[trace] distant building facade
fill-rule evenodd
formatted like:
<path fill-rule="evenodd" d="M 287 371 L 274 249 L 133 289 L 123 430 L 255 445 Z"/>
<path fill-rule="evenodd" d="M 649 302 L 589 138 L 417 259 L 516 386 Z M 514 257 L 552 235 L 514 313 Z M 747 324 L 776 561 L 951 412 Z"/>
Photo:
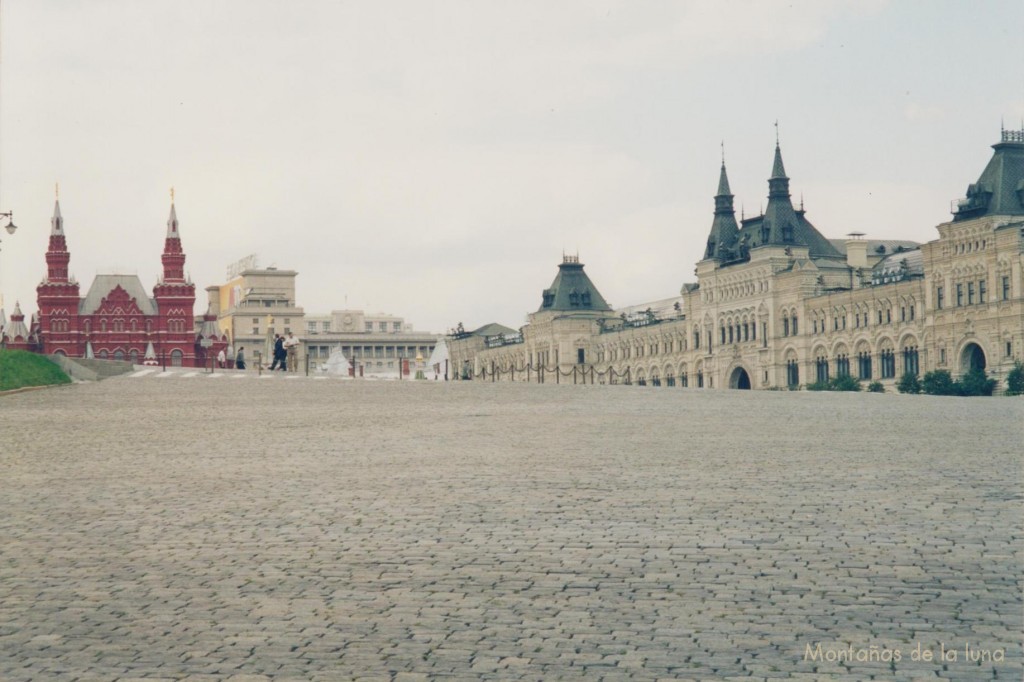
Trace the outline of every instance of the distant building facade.
<path fill-rule="evenodd" d="M 1001 382 L 1024 350 L 1024 301 L 1021 294 L 1024 263 L 1024 130 L 1004 132 L 988 165 L 957 206 L 951 221 L 938 226 L 939 238 L 922 246 L 910 241 L 871 241 L 856 233 L 843 240 L 825 238 L 792 203 L 780 148 L 776 145 L 767 206 L 762 215 L 737 221 L 724 163 L 721 168 L 713 218 L 703 259 L 697 264 L 697 283 L 683 285 L 678 298 L 613 312 L 574 257 L 565 259 L 553 284 L 542 292 L 542 304 L 520 332 L 490 334 L 456 333 L 449 340 L 450 359 L 459 374 L 498 380 L 533 380 L 557 370 L 563 381 L 570 376 L 605 382 L 715 388 L 792 388 L 844 375 L 892 386 L 901 375 L 945 368 L 956 377 L 979 367 Z"/>
<path fill-rule="evenodd" d="M 182 248 L 175 208 L 171 205 L 162 255 L 163 274 L 149 297 L 137 275 L 97 275 L 84 298 L 80 296 L 79 284 L 69 273 L 70 252 L 67 246 L 59 200 L 54 207 L 48 249 L 45 256 L 47 273 L 37 288 L 38 315 L 26 326 L 18 305 L 3 336 L 4 347 L 32 350 L 47 354 L 133 361 L 140 364 L 146 359 L 171 366 L 203 367 L 227 345 L 227 337 L 217 332 L 210 315 L 194 318 L 195 287 L 184 274 L 185 253 Z"/>
<path fill-rule="evenodd" d="M 255 261 L 250 261 L 250 267 L 239 269 L 225 284 L 207 287 L 211 311 L 216 315 L 220 329 L 234 340 L 235 348 L 243 344 L 250 352 L 259 350 L 265 360 L 271 357 L 273 335 L 292 332 L 300 341 L 299 364 L 304 368 L 308 359 L 311 368 L 317 368 L 326 363 L 332 352 L 339 351 L 350 361 L 354 360 L 356 372 L 397 376 L 400 362 L 430 357 L 438 338 L 437 334 L 416 331 L 401 317 L 349 309 L 333 311 L 328 315 L 307 315 L 295 300 L 297 271 L 255 267 Z"/>

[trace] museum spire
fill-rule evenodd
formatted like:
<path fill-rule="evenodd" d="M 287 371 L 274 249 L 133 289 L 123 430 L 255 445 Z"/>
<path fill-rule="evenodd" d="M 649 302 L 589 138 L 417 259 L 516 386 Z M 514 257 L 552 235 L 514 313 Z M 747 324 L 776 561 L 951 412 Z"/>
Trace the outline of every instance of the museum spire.
<path fill-rule="evenodd" d="M 164 282 L 184 282 L 184 268 L 185 256 L 182 249 L 179 231 L 179 226 L 174 203 L 174 192 L 172 188 L 171 193 L 171 204 L 169 217 L 167 223 L 167 231 L 164 250 L 162 257 Z"/>

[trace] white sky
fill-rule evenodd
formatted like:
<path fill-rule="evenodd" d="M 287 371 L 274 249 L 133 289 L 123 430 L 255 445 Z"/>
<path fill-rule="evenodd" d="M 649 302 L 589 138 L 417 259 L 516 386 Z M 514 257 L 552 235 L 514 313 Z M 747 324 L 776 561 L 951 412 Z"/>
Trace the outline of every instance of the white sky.
<path fill-rule="evenodd" d="M 226 265 L 253 252 L 262 264 L 298 270 L 298 300 L 309 315 L 347 307 L 402 315 L 420 330 L 443 332 L 461 321 L 470 329 L 494 320 L 516 328 L 538 307 L 564 251 L 578 253 L 603 296 L 617 307 L 673 296 L 692 275 L 711 224 L 722 142 L 737 209 L 755 215 L 766 199 L 778 118 L 783 155 L 796 204 L 803 194 L 809 218 L 828 238 L 859 230 L 874 238 L 928 240 L 988 160 L 1001 123 L 1020 129 L 1024 115 L 1024 2 L 939 2 L 542 1 L 272 2 L 261 0 L 3 0 L 0 81 L 0 210 L 14 210 L 18 233 L 0 232 L 0 285 L 9 315 L 17 298 L 27 315 L 35 309 L 35 288 L 43 275 L 55 181 L 59 183 L 72 271 L 86 291 L 96 273 L 137 272 L 148 291 L 157 280 L 172 184 L 189 273 L 197 285 L 197 313 L 206 309 L 205 286 L 224 282 Z"/>

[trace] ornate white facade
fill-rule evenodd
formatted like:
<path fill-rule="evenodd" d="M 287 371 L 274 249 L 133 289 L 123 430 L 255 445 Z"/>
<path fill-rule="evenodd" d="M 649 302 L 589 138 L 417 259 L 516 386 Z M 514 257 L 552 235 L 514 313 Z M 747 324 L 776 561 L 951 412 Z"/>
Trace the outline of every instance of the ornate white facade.
<path fill-rule="evenodd" d="M 921 246 L 909 241 L 870 241 L 854 234 L 843 240 L 827 240 L 792 203 L 778 145 L 764 214 L 736 223 L 724 163 L 705 258 L 697 264 L 697 284 L 683 284 L 679 298 L 643 311 L 611 311 L 574 257 L 565 259 L 552 286 L 543 292 L 542 304 L 518 334 L 495 325 L 453 335 L 448 340 L 454 376 L 488 380 L 630 383 L 709 388 L 792 388 L 839 375 L 880 382 L 889 389 L 901 375 L 947 368 L 956 378 L 972 367 L 982 367 L 1001 383 L 1024 349 L 1024 300 L 1021 293 L 1024 264 L 1024 131 L 1004 131 L 988 166 L 959 203 L 951 221 L 938 226 L 939 238 Z"/>

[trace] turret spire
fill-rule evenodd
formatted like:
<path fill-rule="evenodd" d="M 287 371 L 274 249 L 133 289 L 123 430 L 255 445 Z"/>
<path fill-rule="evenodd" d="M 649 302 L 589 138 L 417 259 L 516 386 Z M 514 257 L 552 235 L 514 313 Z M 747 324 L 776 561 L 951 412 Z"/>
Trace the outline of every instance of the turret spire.
<path fill-rule="evenodd" d="M 780 147 L 777 141 L 773 165 L 772 174 L 771 179 L 788 179 L 785 172 Z"/>
<path fill-rule="evenodd" d="M 45 258 L 47 265 L 47 274 L 46 281 L 50 282 L 67 283 L 69 278 L 68 269 L 70 257 L 67 247 L 59 201 L 59 187 L 55 187 L 55 193 L 58 197 L 55 202 L 51 223 L 51 230 L 47 252 Z"/>
<path fill-rule="evenodd" d="M 184 268 L 185 256 L 182 249 L 178 221 L 176 214 L 175 206 L 173 202 L 174 192 L 172 187 L 171 192 L 172 201 L 168 220 L 164 251 L 162 258 L 164 269 L 164 282 L 184 282 Z"/>
<path fill-rule="evenodd" d="M 55 201 L 54 211 L 51 220 L 51 236 L 64 236 L 63 227 L 63 221 L 60 209 L 59 199 Z"/>
<path fill-rule="evenodd" d="M 170 188 L 171 204 L 169 218 L 167 224 L 167 238 L 179 238 L 178 229 L 178 221 L 176 215 L 174 200 L 174 188 Z"/>
<path fill-rule="evenodd" d="M 722 162 L 717 193 L 714 199 L 715 203 L 714 220 L 708 237 L 705 254 L 705 259 L 716 258 L 724 260 L 732 259 L 737 255 L 734 251 L 736 237 L 738 232 L 733 202 L 733 196 L 730 189 L 724 159 L 724 141 L 722 147 Z"/>

